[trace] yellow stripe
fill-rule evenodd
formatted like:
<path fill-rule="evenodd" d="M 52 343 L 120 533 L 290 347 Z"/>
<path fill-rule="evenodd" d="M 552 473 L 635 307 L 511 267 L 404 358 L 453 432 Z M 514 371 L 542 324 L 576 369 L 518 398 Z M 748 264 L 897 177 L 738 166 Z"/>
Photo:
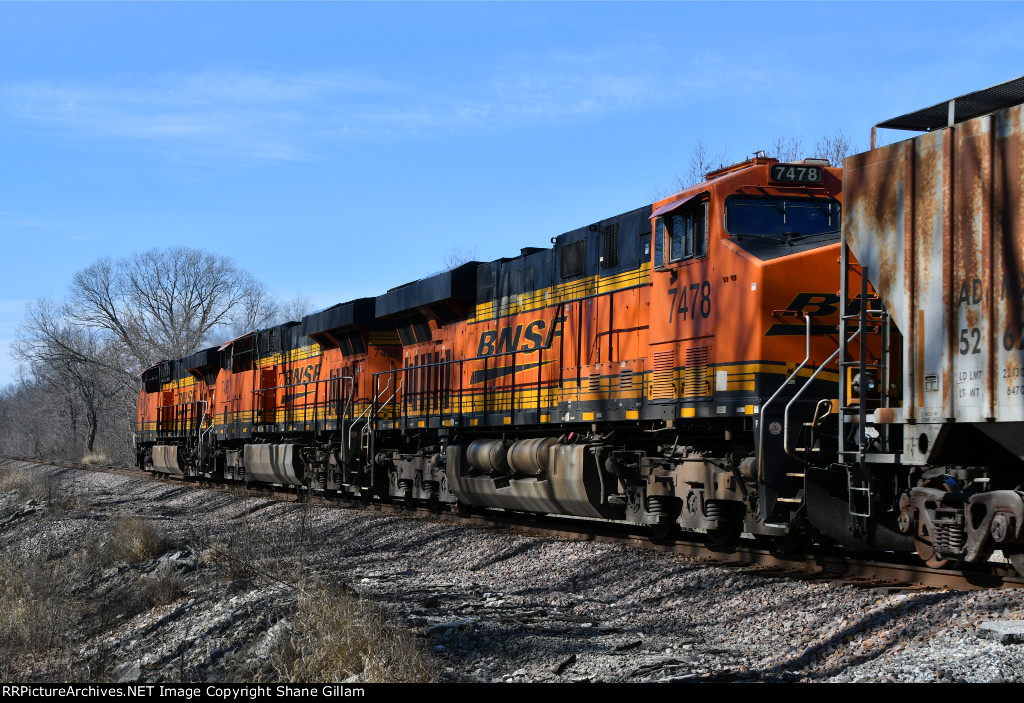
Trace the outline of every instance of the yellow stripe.
<path fill-rule="evenodd" d="M 650 263 L 644 263 L 641 267 L 602 278 L 598 275 L 563 283 L 510 297 L 507 303 L 497 308 L 494 300 L 477 305 L 469 322 L 478 322 L 501 316 L 508 316 L 537 310 L 584 297 L 600 294 L 606 294 L 630 288 L 648 284 L 650 280 Z"/>
<path fill-rule="evenodd" d="M 192 376 L 188 376 L 188 377 L 165 383 L 161 385 L 161 390 L 165 392 L 188 387 L 195 385 L 197 383 L 197 379 Z"/>

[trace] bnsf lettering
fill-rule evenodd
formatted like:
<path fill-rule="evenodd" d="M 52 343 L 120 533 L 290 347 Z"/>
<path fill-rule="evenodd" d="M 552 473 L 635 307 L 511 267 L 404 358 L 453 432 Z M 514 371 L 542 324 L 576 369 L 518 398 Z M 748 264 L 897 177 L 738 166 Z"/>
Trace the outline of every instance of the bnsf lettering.
<path fill-rule="evenodd" d="M 796 294 L 786 309 L 800 319 L 805 315 L 815 318 L 825 318 L 838 314 L 841 297 L 837 293 L 817 292 L 801 292 Z M 774 323 L 766 332 L 766 336 L 802 336 L 807 332 L 804 325 L 796 322 Z M 835 324 L 820 322 L 811 325 L 811 334 L 834 334 L 837 328 Z M 850 315 L 859 313 L 861 308 L 859 298 L 855 297 L 847 300 L 845 307 L 845 314 Z M 869 300 L 869 306 L 877 306 L 877 302 Z"/>
<path fill-rule="evenodd" d="M 797 294 L 786 310 L 815 317 L 826 317 L 838 313 L 839 295 L 832 293 L 819 293 L 803 292 Z"/>
<path fill-rule="evenodd" d="M 319 380 L 320 366 L 322 366 L 318 363 L 284 370 L 285 384 L 290 385 L 301 383 L 307 383 Z"/>
<path fill-rule="evenodd" d="M 477 353 L 477 357 L 492 356 L 517 352 L 532 352 L 545 346 L 543 331 L 546 327 L 546 321 L 542 319 L 536 319 L 525 325 L 519 324 L 514 327 L 509 326 L 496 330 L 486 330 L 481 334 Z M 556 323 L 565 318 L 560 318 Z"/>

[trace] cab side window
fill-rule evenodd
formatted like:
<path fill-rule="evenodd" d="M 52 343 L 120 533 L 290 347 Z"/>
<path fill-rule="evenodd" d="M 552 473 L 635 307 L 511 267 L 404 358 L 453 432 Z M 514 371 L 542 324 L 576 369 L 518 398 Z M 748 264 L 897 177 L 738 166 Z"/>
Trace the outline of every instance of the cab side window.
<path fill-rule="evenodd" d="M 669 263 L 707 256 L 707 202 L 705 201 L 669 213 L 655 220 L 655 250 L 654 268 L 664 268 L 667 259 Z"/>
<path fill-rule="evenodd" d="M 655 222 L 654 247 L 654 267 L 657 269 L 664 268 L 665 264 L 665 238 L 666 234 L 665 229 L 664 218 L 658 217 Z"/>

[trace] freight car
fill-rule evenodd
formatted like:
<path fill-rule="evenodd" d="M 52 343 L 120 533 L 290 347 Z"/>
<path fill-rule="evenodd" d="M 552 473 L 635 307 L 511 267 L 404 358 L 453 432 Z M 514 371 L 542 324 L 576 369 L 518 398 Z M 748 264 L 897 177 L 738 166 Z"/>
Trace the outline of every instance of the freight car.
<path fill-rule="evenodd" d="M 793 548 L 809 540 L 837 542 L 855 550 L 916 550 L 928 564 L 984 560 L 999 547 L 1023 574 L 1020 423 L 1024 318 L 1021 314 L 1020 107 L 992 103 L 994 96 L 1020 95 L 1019 81 L 958 99 L 945 122 L 933 125 L 934 108 L 880 125 L 933 130 L 923 136 L 849 158 L 843 171 L 819 160 L 783 164 L 762 155 L 708 174 L 706 180 L 666 199 L 551 238 L 551 247 L 523 249 L 518 256 L 463 265 L 368 298 L 356 300 L 147 369 L 140 394 L 137 440 L 139 466 L 161 473 L 278 484 L 350 498 L 392 500 L 468 511 L 487 508 L 611 519 L 643 525 L 662 538 L 679 529 L 703 531 L 716 544 L 731 544 L 744 533 Z"/>

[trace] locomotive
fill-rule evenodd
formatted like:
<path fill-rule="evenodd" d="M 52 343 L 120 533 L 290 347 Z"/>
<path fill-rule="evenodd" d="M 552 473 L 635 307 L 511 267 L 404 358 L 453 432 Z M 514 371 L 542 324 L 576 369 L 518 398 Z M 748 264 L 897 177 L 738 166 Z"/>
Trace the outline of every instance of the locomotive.
<path fill-rule="evenodd" d="M 142 374 L 135 441 L 139 468 L 163 474 L 290 486 L 348 499 L 385 500 L 463 511 L 491 509 L 609 519 L 644 526 L 657 538 L 686 530 L 706 533 L 712 545 L 730 545 L 744 534 L 792 550 L 812 541 L 835 543 L 855 551 L 915 551 L 930 566 L 987 560 L 997 548 L 1024 574 L 1024 493 L 1020 492 L 1024 449 L 1024 331 L 1022 261 L 1024 245 L 1022 110 L 1024 78 L 878 125 L 928 133 L 850 157 L 842 170 L 818 159 L 786 164 L 761 155 L 709 173 L 704 181 L 660 201 L 550 238 L 551 247 L 523 248 L 517 257 L 467 263 L 368 298 L 357 299 L 154 366 Z"/>

